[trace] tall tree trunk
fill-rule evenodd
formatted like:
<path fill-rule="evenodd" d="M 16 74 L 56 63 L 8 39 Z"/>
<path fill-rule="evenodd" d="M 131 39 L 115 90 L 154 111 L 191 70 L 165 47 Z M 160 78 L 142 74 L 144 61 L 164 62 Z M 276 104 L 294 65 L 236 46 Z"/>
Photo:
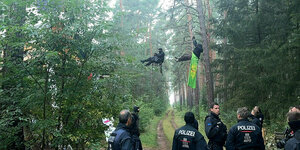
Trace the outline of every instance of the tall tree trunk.
<path fill-rule="evenodd" d="M 179 100 L 180 112 L 182 109 L 182 102 L 183 98 L 182 89 L 180 85 L 182 84 L 177 85 L 180 87 L 178 88 L 179 94 Z"/>
<path fill-rule="evenodd" d="M 120 7 L 120 11 L 123 12 L 123 7 L 122 0 L 120 0 L 119 3 Z M 123 56 L 125 55 L 124 48 L 125 47 L 121 47 L 120 55 Z M 121 18 L 121 25 L 120 23 L 122 30 L 123 28 L 124 24 L 123 26 L 123 22 L 124 18 L 122 13 Z"/>
<path fill-rule="evenodd" d="M 199 79 L 199 70 L 197 73 L 196 83 L 195 94 L 195 99 L 194 103 L 196 111 L 195 110 L 196 116 L 199 120 L 200 118 L 199 106 L 200 94 Z"/>
<path fill-rule="evenodd" d="M 188 84 L 184 81 L 184 84 L 182 85 L 183 95 L 183 106 L 186 106 L 186 98 L 187 100 L 186 95 L 187 95 L 186 92 L 186 86 L 184 85 Z"/>
<path fill-rule="evenodd" d="M 181 84 L 181 88 L 180 88 L 182 95 L 181 108 L 182 111 L 182 108 L 184 105 L 185 96 L 184 91 L 185 93 L 184 88 L 184 84 Z"/>
<path fill-rule="evenodd" d="M 193 35 L 192 28 L 192 17 L 190 13 L 190 11 L 188 7 L 186 7 L 187 18 L 188 22 L 188 29 L 190 37 L 191 43 L 190 42 L 191 46 L 191 50 L 193 51 L 194 47 L 192 40 Z M 185 0 L 186 5 L 189 6 L 189 4 L 188 0 Z"/>
<path fill-rule="evenodd" d="M 204 56 L 205 68 L 206 76 L 207 94 L 207 103 L 210 104 L 214 102 L 214 97 L 213 92 L 214 94 L 213 79 L 213 75 L 211 71 L 209 56 L 208 43 L 207 35 L 206 33 L 205 20 L 203 12 L 203 9 L 202 0 L 197 0 L 197 5 L 198 17 L 200 24 L 200 31 L 202 38 L 203 42 L 203 46 L 204 52 L 203 51 Z"/>
<path fill-rule="evenodd" d="M 177 91 L 174 91 L 174 104 L 176 104 L 177 100 Z"/>
<path fill-rule="evenodd" d="M 148 31 L 149 35 L 149 42 L 150 52 L 150 56 L 152 56 L 152 41 L 151 28 L 151 20 L 149 23 L 149 27 Z"/>
<path fill-rule="evenodd" d="M 48 67 L 47 64 L 45 70 L 46 70 L 45 74 L 46 73 L 45 79 L 44 92 L 43 110 L 43 119 L 45 122 L 46 118 L 46 107 L 47 99 L 48 95 L 47 97 L 48 89 L 48 84 L 49 76 Z M 45 128 L 43 128 L 42 139 L 42 149 L 45 149 L 46 143 L 45 139 L 46 137 L 46 132 Z"/>
<path fill-rule="evenodd" d="M 228 90 L 227 75 L 228 70 L 227 61 L 227 55 L 222 56 L 224 57 L 224 65 L 223 63 L 224 69 L 223 79 L 224 89 L 224 101 L 226 102 L 228 98 Z M 226 36 L 223 40 L 223 43 L 225 47 L 227 44 L 227 39 Z M 224 19 L 226 23 L 227 14 L 227 10 L 225 10 L 224 13 Z"/>
<path fill-rule="evenodd" d="M 119 3 L 120 7 L 120 11 L 123 12 L 123 9 L 122 0 L 120 0 Z M 121 27 L 123 27 L 123 14 L 121 17 Z"/>
<path fill-rule="evenodd" d="M 196 77 L 197 78 L 196 81 L 197 82 L 196 89 L 193 90 L 194 98 L 194 102 L 196 109 L 196 116 L 197 116 L 201 115 L 199 113 L 199 108 L 198 110 L 199 104 L 200 95 L 199 80 L 199 72 L 198 70 Z M 189 8 L 187 7 L 186 6 L 186 11 L 188 18 L 188 27 L 190 38 L 191 44 L 190 42 L 191 46 L 191 50 L 192 52 L 194 48 L 192 37 L 194 36 L 192 30 L 192 19 Z M 189 5 L 189 1 L 187 0 L 185 0 L 185 2 L 187 6 Z"/>
<path fill-rule="evenodd" d="M 257 19 L 256 27 L 257 31 L 257 39 L 258 37 L 257 42 L 259 45 L 261 42 L 261 32 L 259 20 L 259 1 L 257 0 L 255 0 L 256 13 Z"/>

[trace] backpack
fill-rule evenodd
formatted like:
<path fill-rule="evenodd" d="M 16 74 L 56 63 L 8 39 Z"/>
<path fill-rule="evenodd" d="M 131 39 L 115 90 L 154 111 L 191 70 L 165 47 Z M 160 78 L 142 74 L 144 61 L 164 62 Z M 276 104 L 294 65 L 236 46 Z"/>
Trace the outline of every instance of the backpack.
<path fill-rule="evenodd" d="M 114 142 L 119 139 L 120 135 L 121 135 L 126 131 L 122 129 L 120 129 L 118 130 L 113 132 L 110 136 L 108 140 L 108 146 L 107 150 L 114 150 Z"/>

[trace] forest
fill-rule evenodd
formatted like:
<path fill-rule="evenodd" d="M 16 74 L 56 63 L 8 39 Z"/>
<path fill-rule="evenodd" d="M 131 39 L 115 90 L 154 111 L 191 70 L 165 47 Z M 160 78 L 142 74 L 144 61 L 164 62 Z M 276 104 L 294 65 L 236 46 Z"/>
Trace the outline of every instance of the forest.
<path fill-rule="evenodd" d="M 187 111 L 193 111 L 201 127 L 211 103 L 216 102 L 220 104 L 221 117 L 228 128 L 235 124 L 237 108 L 246 106 L 251 109 L 259 105 L 265 118 L 264 124 L 266 135 L 264 139 L 268 148 L 273 149 L 275 132 L 283 132 L 287 126 L 286 114 L 291 106 L 300 105 L 300 1 L 292 0 L 96 0 L 0 0 L 0 149 L 66 149 L 68 145 L 76 149 L 102 149 L 107 147 L 104 131 L 108 128 L 102 123 L 103 118 L 114 118 L 116 127 L 120 111 L 124 109 L 132 110 L 134 106 L 139 106 L 141 110 L 139 115 L 140 119 L 141 140 L 146 150 L 160 149 L 156 141 L 156 127 L 161 119 L 165 135 L 170 142 L 169 136 L 173 136 L 174 131 L 168 131 L 167 123 L 174 121 L 177 126 L 182 124 L 183 114 Z M 203 46 L 203 51 L 196 63 L 195 89 L 188 86 L 193 50 L 195 49 L 194 40 Z M 158 54 L 160 47 L 165 54 L 163 63 L 153 63 L 147 66 L 140 61 Z M 181 60 L 185 55 L 187 59 Z"/>

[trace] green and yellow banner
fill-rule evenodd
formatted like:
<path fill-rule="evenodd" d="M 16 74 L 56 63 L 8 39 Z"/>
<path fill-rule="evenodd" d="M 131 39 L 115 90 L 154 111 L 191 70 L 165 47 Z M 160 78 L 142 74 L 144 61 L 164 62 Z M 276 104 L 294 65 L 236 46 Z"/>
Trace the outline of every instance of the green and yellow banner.
<path fill-rule="evenodd" d="M 190 63 L 190 69 L 188 81 L 188 86 L 190 86 L 192 88 L 196 88 L 196 78 L 197 70 L 198 60 L 197 56 L 193 53 L 192 52 L 192 57 Z"/>

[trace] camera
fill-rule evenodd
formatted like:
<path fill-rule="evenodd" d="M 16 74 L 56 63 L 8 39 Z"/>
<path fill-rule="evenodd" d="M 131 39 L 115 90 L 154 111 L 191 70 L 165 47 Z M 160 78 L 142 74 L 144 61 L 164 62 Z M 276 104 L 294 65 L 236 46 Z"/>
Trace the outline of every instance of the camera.
<path fill-rule="evenodd" d="M 278 142 L 277 143 L 277 148 L 284 148 L 285 145 L 288 140 L 294 136 L 294 132 L 289 128 L 287 128 L 284 134 L 285 136 L 286 137 Z"/>

